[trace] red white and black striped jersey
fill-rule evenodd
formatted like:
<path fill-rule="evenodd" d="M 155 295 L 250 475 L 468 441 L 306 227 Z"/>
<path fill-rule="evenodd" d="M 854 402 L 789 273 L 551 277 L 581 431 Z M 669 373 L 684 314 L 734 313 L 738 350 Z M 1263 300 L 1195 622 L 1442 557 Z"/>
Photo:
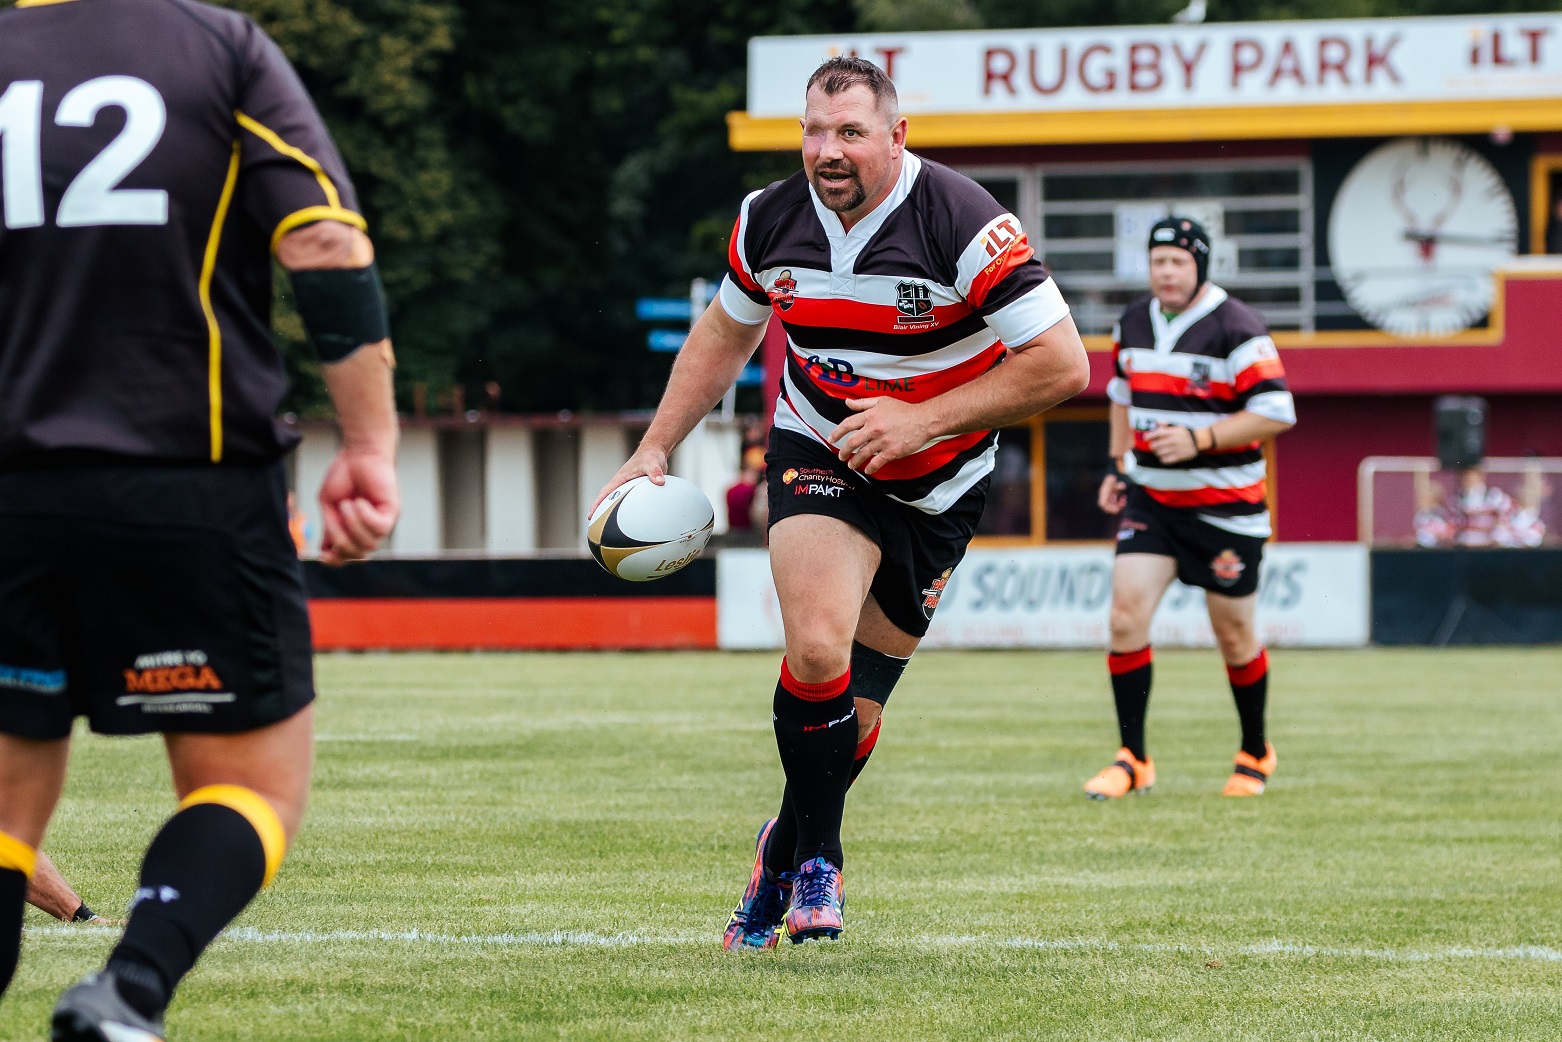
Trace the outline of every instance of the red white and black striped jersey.
<path fill-rule="evenodd" d="M 1199 430 L 1243 410 L 1285 423 L 1295 423 L 1294 402 L 1275 346 L 1261 314 L 1211 283 L 1192 308 L 1168 319 L 1152 295 L 1128 305 L 1114 331 L 1116 373 L 1107 390 L 1112 402 L 1128 407 L 1135 448 L 1129 455 L 1129 477 L 1162 505 L 1196 510 L 1202 520 L 1237 534 L 1266 537 L 1272 532 L 1266 498 L 1266 465 L 1261 443 L 1223 446 L 1179 464 L 1160 463 L 1143 435 L 1161 425 L 1177 425 Z"/>
<path fill-rule="evenodd" d="M 906 151 L 900 178 L 887 199 L 849 230 L 821 203 L 803 171 L 747 197 L 733 232 L 720 300 L 728 315 L 754 326 L 776 314 L 788 335 L 787 363 L 776 408 L 776 425 L 829 445 L 829 433 L 850 414 L 847 399 L 884 396 L 920 403 L 976 378 L 1002 362 L 1009 346 L 1025 344 L 1067 316 L 1068 307 L 1028 242 L 1018 220 L 971 179 Z M 894 499 L 929 513 L 942 513 L 993 469 L 997 441 L 990 430 L 937 439 L 911 455 L 889 463 L 868 480 Z"/>

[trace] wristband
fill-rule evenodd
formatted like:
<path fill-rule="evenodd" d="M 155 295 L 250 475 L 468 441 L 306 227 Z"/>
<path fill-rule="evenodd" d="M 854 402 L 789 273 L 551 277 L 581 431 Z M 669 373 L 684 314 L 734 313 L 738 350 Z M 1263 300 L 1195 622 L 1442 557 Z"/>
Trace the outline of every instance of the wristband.
<path fill-rule="evenodd" d="M 75 923 L 87 922 L 97 917 L 96 915 L 83 901 L 73 914 L 69 921 Z"/>
<path fill-rule="evenodd" d="M 1218 444 L 1213 424 L 1208 429 L 1210 444 L 1208 451 L 1212 452 L 1218 449 Z"/>

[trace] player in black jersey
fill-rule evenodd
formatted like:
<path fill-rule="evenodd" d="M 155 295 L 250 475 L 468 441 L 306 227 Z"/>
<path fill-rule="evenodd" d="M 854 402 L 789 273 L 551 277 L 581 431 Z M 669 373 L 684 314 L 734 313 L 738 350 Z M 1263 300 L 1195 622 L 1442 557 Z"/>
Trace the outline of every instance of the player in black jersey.
<path fill-rule="evenodd" d="M 24 892 L 65 776 L 69 736 L 78 715 L 100 734 L 164 734 L 179 806 L 148 848 L 126 930 L 105 967 L 64 994 L 53 1016 L 54 1039 L 159 1040 L 170 994 L 211 941 L 274 876 L 303 814 L 312 762 L 312 653 L 301 571 L 287 528 L 282 456 L 297 439 L 272 419 L 288 382 L 269 332 L 273 254 L 288 271 L 339 415 L 344 441 L 320 491 L 326 561 L 363 557 L 388 534 L 398 513 L 390 346 L 383 294 L 351 183 L 318 113 L 279 48 L 247 17 L 187 0 L 25 0 L 0 14 L 0 380 L 0 708 L 0 988 L 9 983 L 19 954 Z"/>

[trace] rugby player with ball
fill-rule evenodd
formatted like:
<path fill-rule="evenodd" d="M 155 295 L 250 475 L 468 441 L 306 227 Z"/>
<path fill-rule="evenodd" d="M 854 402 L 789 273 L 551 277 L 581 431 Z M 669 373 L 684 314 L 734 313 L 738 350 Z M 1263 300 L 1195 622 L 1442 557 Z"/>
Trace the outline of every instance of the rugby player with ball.
<path fill-rule="evenodd" d="M 761 827 L 750 879 L 723 936 L 727 949 L 769 949 L 785 934 L 793 942 L 838 936 L 843 927 L 842 820 L 847 790 L 875 748 L 883 706 L 923 635 L 980 519 L 996 454 L 994 428 L 1018 422 L 1081 392 L 1089 379 L 1086 355 L 1063 298 L 1028 244 L 1019 222 L 974 181 L 909 152 L 894 86 L 879 68 L 855 57 L 836 57 L 819 66 L 807 84 L 802 132 L 803 170 L 745 198 L 729 247 L 729 274 L 680 353 L 653 423 L 635 454 L 603 489 L 600 501 L 634 478 L 663 483 L 670 453 L 731 387 L 774 315 L 788 333 L 786 363 L 767 460 L 771 564 L 785 631 L 785 653 L 773 699 L 773 724 L 786 784 L 778 814 Z"/>

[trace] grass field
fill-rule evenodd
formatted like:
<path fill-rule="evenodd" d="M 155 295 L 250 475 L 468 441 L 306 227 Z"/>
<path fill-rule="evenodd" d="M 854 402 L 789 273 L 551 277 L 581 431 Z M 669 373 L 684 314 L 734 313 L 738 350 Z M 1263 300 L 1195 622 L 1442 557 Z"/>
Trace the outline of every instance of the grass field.
<path fill-rule="evenodd" d="M 1161 653 L 1149 732 L 1161 779 L 1153 796 L 1105 805 L 1086 802 L 1078 787 L 1116 748 L 1103 665 L 1098 654 L 930 653 L 918 658 L 891 703 L 878 753 L 847 807 L 847 933 L 842 941 L 737 957 L 720 951 L 718 934 L 746 877 L 754 830 L 775 804 L 781 782 L 768 720 L 777 655 L 330 656 L 320 660 L 319 760 L 312 814 L 278 882 L 208 954 L 177 997 L 168 1022 L 173 1040 L 566 1039 L 1090 1040 L 1562 1039 L 1562 770 L 1562 650 L 1276 653 L 1271 725 L 1281 762 L 1269 795 L 1243 802 L 1218 797 L 1235 745 L 1235 715 L 1214 653 Z M 94 906 L 112 913 L 131 895 L 139 853 L 171 805 L 156 742 L 80 739 L 70 785 L 47 847 Z M 54 996 L 106 954 L 112 931 L 59 925 L 30 912 L 21 972 L 0 1010 L 0 1039 L 42 1039 Z"/>

